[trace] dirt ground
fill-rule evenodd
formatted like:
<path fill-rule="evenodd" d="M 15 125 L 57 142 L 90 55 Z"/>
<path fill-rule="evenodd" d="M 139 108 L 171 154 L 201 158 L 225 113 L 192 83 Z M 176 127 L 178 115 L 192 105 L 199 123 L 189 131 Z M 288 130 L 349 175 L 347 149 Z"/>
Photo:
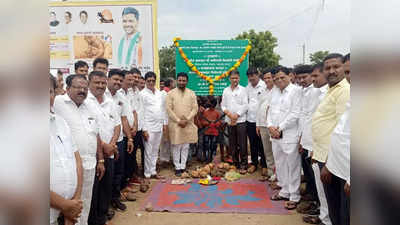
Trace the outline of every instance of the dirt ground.
<path fill-rule="evenodd" d="M 147 212 L 140 209 L 140 207 L 151 191 L 151 187 L 146 193 L 136 192 L 137 201 L 133 202 L 125 202 L 127 209 L 125 212 L 117 212 L 112 221 L 111 221 L 113 225 L 226 225 L 303 225 L 307 223 L 302 222 L 302 215 L 297 213 L 295 210 L 290 211 L 290 215 L 274 215 L 252 214 L 224 213 L 182 213 L 160 212 Z M 160 174 L 166 177 L 171 178 L 175 177 L 174 174 L 172 165 L 167 168 L 161 170 Z M 253 174 L 244 175 L 244 178 L 260 179 L 260 170 L 259 170 Z M 189 169 L 201 164 L 197 162 L 193 162 L 189 167 Z M 151 186 L 155 185 L 158 181 L 153 180 Z"/>

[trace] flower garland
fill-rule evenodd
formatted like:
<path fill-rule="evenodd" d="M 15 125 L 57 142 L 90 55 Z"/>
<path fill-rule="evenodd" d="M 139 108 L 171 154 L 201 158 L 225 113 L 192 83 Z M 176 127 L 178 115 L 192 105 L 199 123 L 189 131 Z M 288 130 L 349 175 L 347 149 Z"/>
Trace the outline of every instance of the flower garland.
<path fill-rule="evenodd" d="M 237 62 L 227 71 L 217 76 L 213 79 L 212 78 L 212 77 L 206 75 L 199 71 L 195 65 L 189 60 L 183 50 L 180 46 L 179 41 L 181 38 L 176 36 L 173 40 L 174 44 L 178 49 L 180 55 L 190 69 L 194 72 L 201 78 L 209 83 L 209 94 L 212 95 L 214 94 L 214 82 L 222 79 L 228 76 L 231 71 L 237 69 L 245 59 L 251 49 L 251 44 L 249 39 L 249 43 L 246 48 L 245 51 Z"/>

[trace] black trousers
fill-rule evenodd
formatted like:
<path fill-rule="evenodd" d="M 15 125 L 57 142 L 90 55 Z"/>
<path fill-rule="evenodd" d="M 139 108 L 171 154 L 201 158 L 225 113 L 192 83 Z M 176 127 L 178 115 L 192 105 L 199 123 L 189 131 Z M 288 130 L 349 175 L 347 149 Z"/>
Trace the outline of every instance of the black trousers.
<path fill-rule="evenodd" d="M 324 186 L 326 196 L 328 205 L 329 212 L 329 216 L 333 225 L 350 225 L 350 198 L 347 197 L 344 191 L 344 186 L 346 181 L 332 174 L 331 184 L 323 184 Z"/>
<path fill-rule="evenodd" d="M 263 168 L 267 168 L 262 142 L 261 137 L 257 135 L 256 130 L 256 123 L 248 122 L 246 122 L 247 128 L 247 135 L 249 139 L 250 144 L 250 148 L 252 165 L 256 166 L 256 168 L 260 162 L 261 167 Z M 258 158 L 260 155 L 261 159 L 259 163 Z"/>
<path fill-rule="evenodd" d="M 233 162 L 237 168 L 238 167 L 247 168 L 248 164 L 247 155 L 248 157 L 247 148 L 246 123 L 245 122 L 241 123 L 236 124 L 238 125 L 232 126 L 228 125 L 229 133 L 229 145 L 232 152 Z"/>
<path fill-rule="evenodd" d="M 132 153 L 130 154 L 126 154 L 125 175 L 125 180 L 132 178 L 132 174 L 140 175 L 139 172 L 139 167 L 137 161 L 137 150 L 140 149 L 141 153 L 141 168 L 143 172 L 144 170 L 144 146 L 142 134 L 142 131 L 138 131 L 135 136 L 134 139 L 134 149 Z M 127 137 L 123 139 L 127 142 Z"/>
<path fill-rule="evenodd" d="M 114 160 L 114 169 L 112 186 L 112 199 L 119 199 L 120 197 L 120 192 L 122 188 L 122 183 L 124 175 L 124 173 L 125 155 L 127 154 L 126 148 L 127 149 L 126 142 L 123 141 L 117 142 L 117 145 L 119 154 L 119 158 L 118 160 Z"/>
<path fill-rule="evenodd" d="M 316 186 L 315 178 L 313 169 L 312 168 L 311 156 L 307 158 L 309 152 L 307 149 L 303 149 L 303 153 L 301 155 L 301 159 L 302 167 L 304 174 L 305 179 L 307 184 L 306 187 L 306 193 L 311 195 L 314 201 L 318 201 L 319 202 L 318 194 Z"/>
<path fill-rule="evenodd" d="M 92 198 L 88 222 L 89 225 L 104 225 L 107 220 L 106 216 L 111 202 L 112 187 L 113 175 L 114 163 L 114 159 L 110 159 L 106 159 L 104 164 L 105 168 L 105 173 L 102 179 L 100 181 L 96 175 L 95 179 L 92 194 Z"/>

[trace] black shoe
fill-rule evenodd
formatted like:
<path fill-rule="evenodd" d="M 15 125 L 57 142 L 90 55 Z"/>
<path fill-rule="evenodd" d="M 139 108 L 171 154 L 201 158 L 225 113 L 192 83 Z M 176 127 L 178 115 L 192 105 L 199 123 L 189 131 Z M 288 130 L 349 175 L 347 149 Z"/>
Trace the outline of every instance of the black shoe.
<path fill-rule="evenodd" d="M 110 208 L 108 211 L 106 216 L 107 220 L 111 220 L 115 215 L 115 211 Z"/>
<path fill-rule="evenodd" d="M 113 200 L 111 204 L 111 205 L 114 209 L 118 209 L 124 211 L 125 211 L 127 207 L 126 206 L 125 204 L 121 203 L 119 199 L 115 200 Z"/>
<path fill-rule="evenodd" d="M 181 177 L 182 174 L 182 170 L 175 170 L 175 174 L 177 177 Z"/>

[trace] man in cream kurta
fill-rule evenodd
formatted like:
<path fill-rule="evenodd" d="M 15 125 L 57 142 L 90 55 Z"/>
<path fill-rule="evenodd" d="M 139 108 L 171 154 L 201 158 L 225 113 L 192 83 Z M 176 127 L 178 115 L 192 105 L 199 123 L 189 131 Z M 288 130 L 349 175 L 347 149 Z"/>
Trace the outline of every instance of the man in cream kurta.
<path fill-rule="evenodd" d="M 178 177 L 184 172 L 188 155 L 189 145 L 191 143 L 196 143 L 198 140 L 198 136 L 197 127 L 194 123 L 194 117 L 197 113 L 198 107 L 195 93 L 191 90 L 186 88 L 188 81 L 188 75 L 185 73 L 179 73 L 177 76 L 177 87 L 169 92 L 166 99 L 166 104 L 168 116 L 168 125 L 169 135 L 175 168 L 175 173 Z"/>

